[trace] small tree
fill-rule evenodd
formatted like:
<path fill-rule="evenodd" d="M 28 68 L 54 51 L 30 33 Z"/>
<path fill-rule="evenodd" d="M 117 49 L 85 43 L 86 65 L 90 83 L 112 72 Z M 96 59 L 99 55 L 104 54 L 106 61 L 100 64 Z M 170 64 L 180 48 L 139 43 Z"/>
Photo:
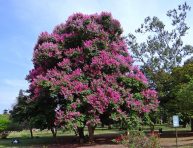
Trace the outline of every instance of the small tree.
<path fill-rule="evenodd" d="M 8 110 L 6 109 L 4 109 L 3 112 L 3 114 L 8 114 Z"/>
<path fill-rule="evenodd" d="M 31 137 L 32 139 L 33 137 L 32 127 L 33 128 L 37 128 L 42 130 L 47 128 L 51 130 L 54 138 L 55 136 L 56 138 L 57 131 L 55 128 L 54 122 L 55 120 L 55 112 L 52 108 L 51 102 L 49 100 L 49 104 L 45 101 L 47 100 L 39 100 L 35 102 L 30 99 L 29 96 L 25 95 L 21 89 L 17 98 L 17 102 L 10 113 L 11 113 L 11 119 L 15 122 L 20 124 L 23 125 L 23 128 L 27 128 L 30 129 Z M 46 108 L 41 107 L 43 106 L 46 106 Z M 55 107 L 54 108 L 55 110 Z"/>
<path fill-rule="evenodd" d="M 23 94 L 23 90 L 21 90 L 20 89 L 19 94 L 17 98 L 17 103 L 12 107 L 14 108 L 10 111 L 11 119 L 14 121 L 12 122 L 18 123 L 24 127 L 22 128 L 28 128 L 30 129 L 31 137 L 32 138 L 33 138 L 32 127 L 30 123 L 30 120 L 31 116 L 29 112 L 28 111 L 29 108 L 31 108 L 30 104 L 29 106 L 28 98 L 27 96 Z"/>

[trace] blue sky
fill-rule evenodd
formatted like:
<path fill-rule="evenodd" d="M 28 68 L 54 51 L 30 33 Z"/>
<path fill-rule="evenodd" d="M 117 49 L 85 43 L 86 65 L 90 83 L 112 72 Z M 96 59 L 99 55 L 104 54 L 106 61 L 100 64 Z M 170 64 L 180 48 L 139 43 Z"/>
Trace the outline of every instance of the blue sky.
<path fill-rule="evenodd" d="M 99 13 L 103 11 L 111 12 L 114 18 L 118 19 L 121 23 L 124 30 L 125 35 L 131 32 L 133 33 L 136 28 L 141 24 L 146 16 L 157 16 L 165 22 L 169 22 L 165 14 L 167 10 L 175 8 L 184 1 L 176 0 L 145 0 L 147 1 L 139 0 L 76 0 L 8 0 L 0 0 L 0 114 L 5 109 L 11 109 L 11 106 L 14 104 L 20 89 L 28 89 L 28 84 L 25 78 L 29 71 L 33 66 L 31 60 L 32 58 L 33 48 L 37 40 L 38 35 L 43 31 L 51 32 L 56 25 L 64 22 L 71 15 L 76 12 L 81 12 L 86 14 Z M 185 43 L 193 45 L 193 10 L 188 13 L 187 22 L 190 27 L 189 32 L 184 39 Z M 187 0 L 187 3 L 193 8 L 193 1 Z"/>

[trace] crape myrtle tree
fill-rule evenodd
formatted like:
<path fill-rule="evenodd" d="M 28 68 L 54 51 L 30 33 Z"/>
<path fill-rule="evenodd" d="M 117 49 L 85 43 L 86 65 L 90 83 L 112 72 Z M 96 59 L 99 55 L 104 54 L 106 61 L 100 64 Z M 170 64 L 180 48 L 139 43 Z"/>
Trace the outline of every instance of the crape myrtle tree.
<path fill-rule="evenodd" d="M 156 109 L 159 103 L 157 99 L 156 91 L 148 89 L 147 79 L 139 69 L 138 67 L 133 65 L 133 60 L 127 50 L 128 48 L 124 39 L 121 35 L 122 31 L 119 21 L 113 19 L 110 13 L 102 12 L 101 14 L 85 15 L 78 13 L 70 16 L 66 22 L 55 27 L 55 28 L 51 34 L 44 32 L 39 36 L 37 43 L 34 49 L 33 60 L 34 67 L 30 72 L 26 79 L 30 82 L 29 90 L 31 94 L 31 98 L 35 101 L 43 98 L 47 101 L 55 104 L 55 124 L 75 129 L 82 139 L 84 136 L 84 126 L 88 127 L 90 141 L 93 139 L 94 130 L 97 124 L 106 120 L 119 123 L 126 128 L 134 126 L 138 119 L 143 119 L 143 117 L 151 111 Z M 42 106 L 43 109 L 49 106 Z"/>

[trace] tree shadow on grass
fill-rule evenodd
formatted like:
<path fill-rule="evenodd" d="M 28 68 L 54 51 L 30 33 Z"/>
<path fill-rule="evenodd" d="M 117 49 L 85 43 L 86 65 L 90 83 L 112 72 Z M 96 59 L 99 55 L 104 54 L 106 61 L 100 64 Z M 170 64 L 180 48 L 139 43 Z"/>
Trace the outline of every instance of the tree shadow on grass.
<path fill-rule="evenodd" d="M 78 137 L 74 136 L 60 136 L 55 138 L 49 137 L 36 137 L 32 139 L 30 138 L 16 138 L 21 142 L 18 144 L 13 144 L 10 142 L 14 139 L 10 138 L 6 139 L 1 139 L 0 142 L 0 148 L 3 147 L 32 147 L 36 148 L 46 146 L 44 147 L 55 148 L 53 147 L 60 148 L 69 148 L 86 147 L 91 147 L 97 145 L 117 145 L 111 141 L 115 138 L 120 134 L 101 134 L 99 135 L 95 135 L 95 139 L 94 143 L 90 144 L 90 143 L 79 144 L 79 142 Z"/>
<path fill-rule="evenodd" d="M 161 133 L 160 136 L 162 138 L 175 138 L 176 136 L 176 132 L 174 131 L 163 131 L 162 135 Z M 177 131 L 178 138 L 179 137 L 192 137 L 193 136 L 193 132 L 189 131 Z"/>

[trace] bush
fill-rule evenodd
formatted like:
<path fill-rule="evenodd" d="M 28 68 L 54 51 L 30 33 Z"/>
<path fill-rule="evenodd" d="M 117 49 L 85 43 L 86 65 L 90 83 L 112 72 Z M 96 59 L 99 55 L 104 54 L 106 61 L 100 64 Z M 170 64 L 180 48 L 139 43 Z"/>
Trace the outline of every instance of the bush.
<path fill-rule="evenodd" d="M 0 133 L 6 131 L 8 129 L 10 122 L 9 115 L 5 114 L 0 114 Z"/>
<path fill-rule="evenodd" d="M 130 148 L 160 148 L 159 138 L 157 136 L 153 135 L 152 135 L 148 137 L 142 132 L 138 131 L 134 131 L 130 132 L 127 136 L 126 134 L 121 135 L 112 141 L 116 143 L 122 144 Z"/>
<path fill-rule="evenodd" d="M 5 131 L 0 133 L 0 138 L 2 139 L 6 139 L 8 137 L 9 133 L 10 132 Z"/>
<path fill-rule="evenodd" d="M 7 137 L 9 134 L 8 130 L 10 122 L 9 115 L 7 114 L 1 114 L 0 117 L 0 138 L 4 139 L 7 138 Z"/>

